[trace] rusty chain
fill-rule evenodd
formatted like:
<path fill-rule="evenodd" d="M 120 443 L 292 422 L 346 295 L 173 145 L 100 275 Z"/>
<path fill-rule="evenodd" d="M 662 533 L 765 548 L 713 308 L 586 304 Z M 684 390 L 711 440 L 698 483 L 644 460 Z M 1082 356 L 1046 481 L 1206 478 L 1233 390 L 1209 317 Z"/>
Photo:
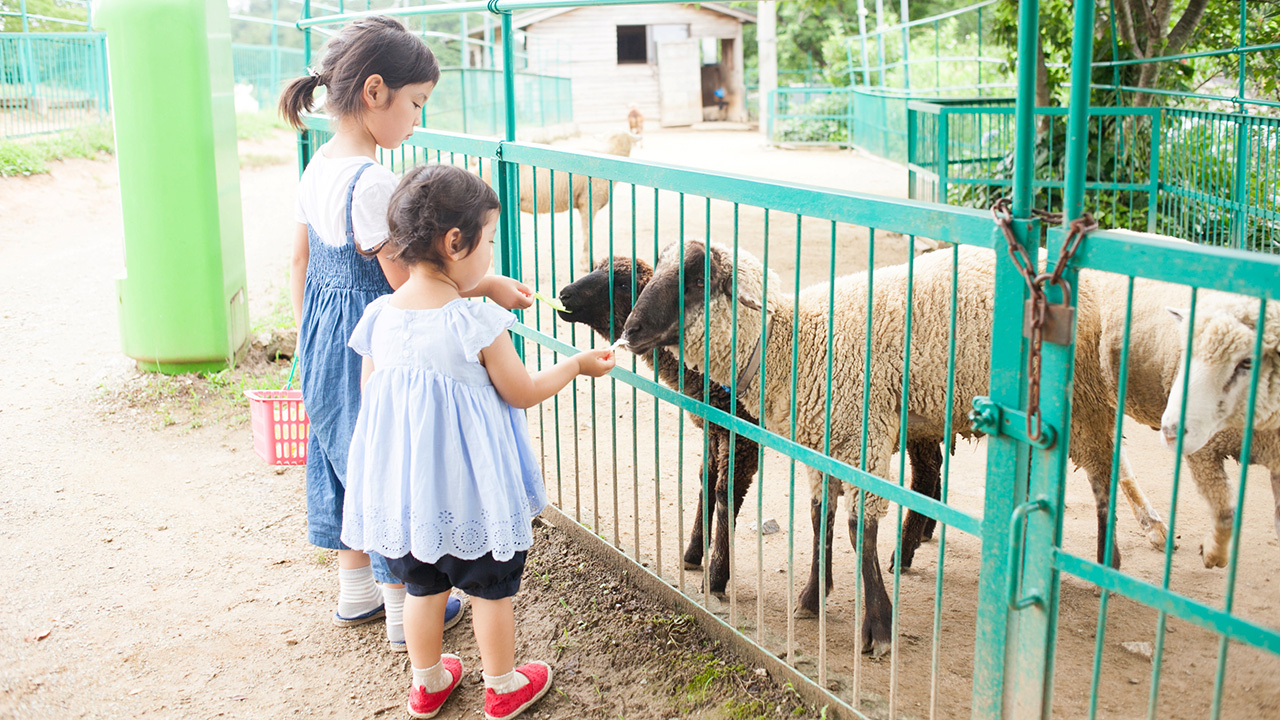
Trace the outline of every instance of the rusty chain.
<path fill-rule="evenodd" d="M 1026 281 L 1031 297 L 1025 306 L 1024 333 L 1030 341 L 1027 370 L 1028 379 L 1027 398 L 1027 434 L 1033 442 L 1040 440 L 1043 432 L 1039 403 L 1042 360 L 1042 347 L 1046 326 L 1050 325 L 1050 317 L 1055 311 L 1050 305 L 1045 290 L 1045 285 L 1057 285 L 1062 292 L 1062 304 L 1056 311 L 1054 323 L 1068 323 L 1063 339 L 1064 328 L 1055 327 L 1053 343 L 1070 344 L 1069 326 L 1072 311 L 1070 305 L 1071 287 L 1062 274 L 1087 233 L 1097 229 L 1098 225 L 1089 213 L 1084 213 L 1069 224 L 1069 231 L 1052 273 L 1039 273 L 1037 260 L 1030 257 L 1026 248 L 1019 242 L 1013 229 L 1014 219 L 1009 198 L 998 198 L 991 208 L 994 221 L 1006 237 L 1008 254 Z M 1035 210 L 1034 215 L 1051 224 L 1062 223 L 1062 214 Z"/>

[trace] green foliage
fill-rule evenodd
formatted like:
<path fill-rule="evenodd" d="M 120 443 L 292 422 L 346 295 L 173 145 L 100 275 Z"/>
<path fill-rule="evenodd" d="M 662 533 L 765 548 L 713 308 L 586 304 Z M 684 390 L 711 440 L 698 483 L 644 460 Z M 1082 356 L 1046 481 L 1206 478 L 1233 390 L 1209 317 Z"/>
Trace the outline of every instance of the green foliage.
<path fill-rule="evenodd" d="M 774 132 L 775 140 L 779 142 L 806 143 L 827 143 L 847 145 L 849 143 L 847 118 L 849 97 L 846 92 L 836 92 L 828 94 L 823 94 L 810 101 L 793 105 L 782 110 L 775 121 Z M 803 117 L 788 118 L 795 115 Z"/>
<path fill-rule="evenodd" d="M 0 0 L 0 11 L 7 13 L 20 13 L 24 4 L 28 17 L 28 29 L 32 32 L 74 32 L 86 30 L 85 26 L 33 18 L 29 16 L 41 16 L 53 18 L 62 18 L 84 23 L 88 16 L 85 0 L 24 0 Z M 21 16 L 7 15 L 0 15 L 0 32 L 23 32 L 23 24 Z"/>
<path fill-rule="evenodd" d="M 39 174 L 48 172 L 47 163 L 68 158 L 94 159 L 114 153 L 114 140 L 111 126 L 106 123 L 83 126 L 73 131 L 52 135 L 18 140 L 0 141 L 0 177 Z"/>

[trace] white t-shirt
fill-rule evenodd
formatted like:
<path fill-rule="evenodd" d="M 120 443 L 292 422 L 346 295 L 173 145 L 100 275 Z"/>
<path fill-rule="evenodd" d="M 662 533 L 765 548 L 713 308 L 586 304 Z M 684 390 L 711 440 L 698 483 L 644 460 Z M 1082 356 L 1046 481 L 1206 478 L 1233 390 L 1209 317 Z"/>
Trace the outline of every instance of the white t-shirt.
<path fill-rule="evenodd" d="M 364 156 L 328 158 L 323 147 L 313 157 L 303 173 L 299 182 L 295 217 L 298 222 L 310 225 L 327 245 L 342 247 L 346 242 L 346 207 L 347 191 L 352 179 L 361 166 L 376 161 Z M 386 215 L 390 197 L 398 184 L 398 178 L 388 169 L 375 163 L 364 171 L 355 185 L 352 206 L 352 219 L 356 242 L 362 250 L 369 251 L 385 241 L 389 234 Z"/>

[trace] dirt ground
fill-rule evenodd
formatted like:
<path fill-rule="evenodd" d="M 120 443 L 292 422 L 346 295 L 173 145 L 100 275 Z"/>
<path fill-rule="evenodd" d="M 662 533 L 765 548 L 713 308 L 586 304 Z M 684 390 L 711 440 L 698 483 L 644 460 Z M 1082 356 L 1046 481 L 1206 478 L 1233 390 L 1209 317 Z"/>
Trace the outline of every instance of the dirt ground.
<path fill-rule="evenodd" d="M 0 181 L 0 331 L 8 340 L 0 355 L 0 532 L 7 538 L 0 619 L 0 717 L 396 717 L 409 675 L 404 659 L 384 651 L 380 626 L 344 631 L 328 625 L 336 587 L 332 555 L 306 545 L 301 470 L 268 468 L 254 456 L 245 412 L 208 381 L 156 384 L 119 353 L 113 279 L 121 269 L 123 242 L 114 162 L 73 161 L 56 165 L 52 175 Z M 969 715 L 980 542 L 959 532 L 947 533 L 938 675 L 930 675 L 938 542 L 924 545 L 898 587 L 899 631 L 896 659 L 870 661 L 855 652 L 854 559 L 839 511 L 834 582 L 825 621 L 789 620 L 787 611 L 806 575 L 811 541 L 804 474 L 791 486 L 789 464 L 771 452 L 738 525 L 731 596 L 724 602 L 701 593 L 701 573 L 679 568 L 697 494 L 702 435 L 670 409 L 634 395 L 628 386 L 584 381 L 529 415 L 553 502 L 771 650 L 814 677 L 825 660 L 827 686 L 874 716 L 887 715 L 892 684 L 901 717 L 928 717 L 931 687 L 937 685 L 937 718 Z M 776 717 L 797 707 L 793 697 L 704 639 L 689 621 L 637 593 L 547 529 L 541 529 L 519 606 L 519 656 L 554 660 L 559 690 L 536 707 L 536 718 Z M 756 134 L 694 130 L 650 133 L 636 157 L 901 197 L 907 182 L 901 167 L 846 152 L 766 150 Z M 296 170 L 288 135 L 241 147 L 256 167 L 241 172 L 251 315 L 255 321 L 277 311 L 286 278 Z M 660 192 L 636 189 L 635 254 L 652 259 L 656 245 L 681 237 L 711 237 L 740 246 L 760 256 L 765 244 L 763 212 L 685 198 L 682 228 L 680 198 Z M 872 243 L 865 230 L 769 214 L 770 263 L 785 288 L 826 280 L 832 257 L 839 273 L 865 268 Z M 1154 641 L 1156 613 L 1127 599 L 1112 596 L 1104 645 L 1099 717 L 1145 717 L 1152 661 L 1121 644 Z M 1275 627 L 1280 550 L 1271 527 L 1267 477 L 1255 468 L 1247 490 L 1235 612 Z M 1055 715 L 1086 715 L 1099 601 L 1092 587 L 1068 577 L 1063 582 L 1055 678 Z M 1181 621 L 1169 622 L 1158 717 L 1207 716 L 1217 656 L 1217 638 Z M 1176 506 L 1181 547 L 1173 556 L 1171 588 L 1220 608 L 1225 572 L 1204 569 L 1195 550 L 1209 526 L 1205 507 L 1185 477 Z M 1223 717 L 1280 717 L 1280 661 L 1233 644 L 1227 667 Z M 522 216 L 526 279 L 552 292 L 574 276 L 566 227 L 581 241 L 577 215 Z M 1173 459 L 1147 428 L 1128 427 L 1126 449 L 1144 487 L 1167 520 Z M 950 505 L 978 516 L 982 513 L 985 444 L 961 444 L 951 462 Z M 1116 527 L 1127 573 L 1159 585 L 1165 557 L 1148 545 L 1122 503 Z M 1088 559 L 1094 544 L 1093 499 L 1082 476 L 1072 476 L 1067 489 L 1066 548 Z M 620 184 L 594 226 L 595 256 L 606 255 L 611 226 L 615 251 L 632 254 L 631 188 Z M 541 311 L 526 320 L 581 348 L 598 341 Z M 875 264 L 903 262 L 909 251 L 902 237 L 876 235 Z M 478 676 L 471 677 L 444 717 L 472 717 L 480 697 Z M 465 625 L 447 638 L 472 668 L 478 659 Z M 881 534 L 881 564 L 887 568 L 897 508 Z M 747 525 L 774 518 L 783 532 L 760 537 Z M 558 261 L 549 263 L 553 221 Z M 804 238 L 797 272 L 796 234 Z"/>

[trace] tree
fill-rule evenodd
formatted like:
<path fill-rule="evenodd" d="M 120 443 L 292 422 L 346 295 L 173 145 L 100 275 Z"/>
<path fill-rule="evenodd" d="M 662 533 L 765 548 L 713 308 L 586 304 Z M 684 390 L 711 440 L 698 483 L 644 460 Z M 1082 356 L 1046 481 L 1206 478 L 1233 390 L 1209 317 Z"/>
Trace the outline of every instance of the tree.
<path fill-rule="evenodd" d="M 1206 0 L 1090 0 L 1095 4 L 1094 43 L 1094 62 L 1110 61 L 1113 57 L 1110 10 L 1114 4 L 1118 59 L 1151 59 L 1206 50 L 1228 49 L 1237 46 L 1239 30 L 1239 5 L 1236 1 L 1211 3 Z M 1236 76 L 1234 55 L 1183 62 L 1169 61 L 1093 69 L 1094 84 L 1127 86 L 1143 89 L 1192 90 L 1218 74 Z M 1040 0 L 1040 66 L 1036 91 L 1038 105 L 1054 105 L 1060 87 L 1066 81 L 1073 36 L 1073 2 L 1069 0 Z M 1250 0 L 1247 6 L 1248 43 L 1263 44 L 1280 41 L 1280 0 Z M 1251 84 L 1261 92 L 1276 92 L 1280 69 L 1275 53 L 1254 53 L 1250 60 Z M 1010 62 L 1016 62 L 1017 0 L 1003 0 L 997 7 L 995 29 L 996 39 L 1009 49 Z M 1139 91 L 1133 95 L 1132 104 L 1141 107 L 1150 106 L 1158 95 Z"/>
<path fill-rule="evenodd" d="M 1176 22 L 1171 24 L 1173 16 L 1173 0 L 1114 0 L 1118 34 L 1132 56 L 1139 59 L 1149 59 L 1182 53 L 1204 15 L 1209 0 L 1189 0 Z M 1161 73 L 1166 69 L 1166 63 L 1146 63 L 1138 66 L 1137 88 L 1157 88 Z M 1134 106 L 1141 107 L 1150 105 L 1152 94 L 1139 92 L 1134 99 Z"/>
<path fill-rule="evenodd" d="M 28 17 L 28 30 L 35 32 L 72 32 L 85 30 L 84 26 L 58 22 L 54 20 L 37 19 L 29 16 L 40 16 L 52 18 L 61 18 L 84 23 L 87 17 L 87 10 L 84 1 L 54 0 L 26 0 L 25 4 Z M 22 18 L 17 14 L 21 12 L 23 3 L 19 0 L 0 0 L 0 11 L 13 14 L 0 15 L 0 32 L 23 32 Z"/>

